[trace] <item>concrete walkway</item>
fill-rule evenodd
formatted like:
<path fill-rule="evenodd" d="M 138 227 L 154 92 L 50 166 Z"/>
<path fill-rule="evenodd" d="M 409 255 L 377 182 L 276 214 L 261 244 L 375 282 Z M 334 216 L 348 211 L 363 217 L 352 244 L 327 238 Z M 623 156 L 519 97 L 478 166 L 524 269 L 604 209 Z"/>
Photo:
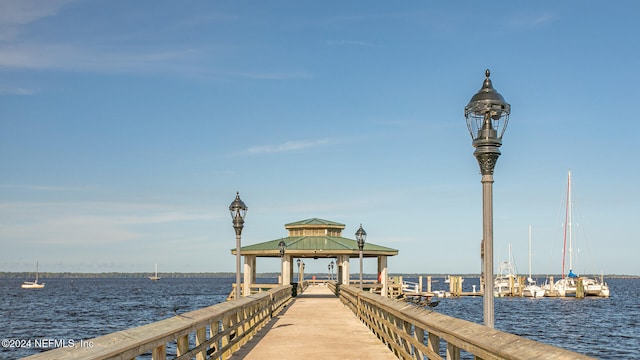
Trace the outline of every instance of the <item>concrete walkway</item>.
<path fill-rule="evenodd" d="M 389 349 L 326 287 L 322 286 L 310 287 L 291 302 L 280 315 L 273 319 L 250 341 L 234 354 L 230 359 L 297 359 L 309 360 L 322 359 L 397 359 Z"/>

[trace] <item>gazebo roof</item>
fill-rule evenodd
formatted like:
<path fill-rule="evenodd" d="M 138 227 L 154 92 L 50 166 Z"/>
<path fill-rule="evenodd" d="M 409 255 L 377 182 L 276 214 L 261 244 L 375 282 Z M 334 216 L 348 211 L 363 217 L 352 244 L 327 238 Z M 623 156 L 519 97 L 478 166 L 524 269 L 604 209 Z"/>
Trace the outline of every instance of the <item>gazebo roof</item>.
<path fill-rule="evenodd" d="M 340 236 L 323 235 L 313 234 L 314 235 L 291 236 L 281 238 L 260 243 L 241 247 L 241 255 L 254 255 L 260 257 L 280 257 L 279 245 L 280 241 L 284 241 L 286 245 L 285 254 L 297 257 L 302 257 L 325 258 L 334 257 L 338 255 L 348 255 L 351 257 L 359 257 L 359 252 L 357 241 Z M 346 225 L 316 218 L 286 224 L 285 227 L 291 231 L 292 229 L 305 228 L 318 230 L 325 229 L 343 229 Z M 363 257 L 394 256 L 398 254 L 398 250 L 366 242 L 363 249 Z M 232 254 L 235 254 L 235 249 L 232 249 Z"/>
<path fill-rule="evenodd" d="M 286 245 L 286 254 L 298 257 L 334 257 L 337 255 L 349 255 L 353 257 L 359 256 L 359 251 L 356 240 L 341 237 L 325 236 L 299 236 L 295 237 L 287 237 L 260 243 L 241 247 L 241 255 L 256 255 L 260 257 L 280 257 L 279 246 L 280 241 L 284 241 Z M 365 243 L 363 250 L 363 257 L 374 257 L 382 255 L 390 256 L 394 256 L 398 254 L 398 250 L 382 246 L 369 243 Z M 235 249 L 232 249 L 232 254 L 235 254 Z"/>

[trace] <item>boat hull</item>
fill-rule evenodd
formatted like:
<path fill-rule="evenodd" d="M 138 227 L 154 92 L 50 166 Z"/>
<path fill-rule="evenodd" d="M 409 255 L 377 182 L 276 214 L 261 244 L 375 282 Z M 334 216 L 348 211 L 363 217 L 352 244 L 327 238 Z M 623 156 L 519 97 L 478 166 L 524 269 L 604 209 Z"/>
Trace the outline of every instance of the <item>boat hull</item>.
<path fill-rule="evenodd" d="M 31 282 L 26 282 L 21 285 L 21 288 L 26 289 L 41 289 L 45 287 L 45 284 L 43 283 Z"/>

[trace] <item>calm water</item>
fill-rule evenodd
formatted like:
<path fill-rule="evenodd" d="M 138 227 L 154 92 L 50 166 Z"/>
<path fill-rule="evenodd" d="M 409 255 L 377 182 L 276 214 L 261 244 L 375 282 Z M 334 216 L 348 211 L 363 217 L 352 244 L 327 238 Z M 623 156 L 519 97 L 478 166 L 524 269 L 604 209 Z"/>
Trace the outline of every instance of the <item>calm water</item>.
<path fill-rule="evenodd" d="M 109 333 L 172 317 L 175 311 L 182 313 L 225 301 L 234 278 L 173 279 L 167 278 L 155 283 L 146 279 L 46 279 L 46 288 L 41 290 L 25 290 L 20 288 L 21 280 L 0 279 L 0 339 L 50 339 L 79 342 Z M 521 298 L 495 298 L 496 328 L 536 340 L 604 359 L 640 359 L 640 280 L 607 279 L 613 295 L 609 299 L 589 298 L 583 300 L 554 298 L 533 299 Z M 482 297 L 467 297 L 458 299 L 442 299 L 435 311 L 482 324 Z M 19 349 L 0 347 L 0 359 L 18 359 L 44 350 L 32 347 Z M 465 279 L 465 291 L 470 290 L 475 279 Z M 441 281 L 433 285 L 434 289 L 444 288 L 445 284 Z M 271 279 L 258 282 L 275 282 Z"/>

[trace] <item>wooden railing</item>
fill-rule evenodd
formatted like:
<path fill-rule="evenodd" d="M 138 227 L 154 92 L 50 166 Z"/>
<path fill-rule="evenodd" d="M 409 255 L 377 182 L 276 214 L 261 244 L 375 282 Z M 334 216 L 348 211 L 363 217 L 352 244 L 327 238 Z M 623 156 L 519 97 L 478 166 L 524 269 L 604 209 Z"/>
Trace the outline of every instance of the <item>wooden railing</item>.
<path fill-rule="evenodd" d="M 478 359 L 593 359 L 587 356 L 494 329 L 464 320 L 451 317 L 409 303 L 386 298 L 363 291 L 353 286 L 337 285 L 332 282 L 328 285 L 339 297 L 368 327 L 383 342 L 401 359 L 448 359 L 459 360 L 463 351 L 471 354 Z"/>
<path fill-rule="evenodd" d="M 251 294 L 256 294 L 264 291 L 268 291 L 275 288 L 282 286 L 279 284 L 250 284 L 249 289 Z M 301 283 L 298 283 L 297 286 L 296 293 L 301 293 L 308 287 L 311 282 L 319 283 L 323 281 L 312 280 L 308 281 L 306 280 Z M 233 282 L 231 291 L 228 296 L 226 300 L 229 301 L 235 299 L 236 290 L 236 284 Z M 241 283 L 240 291 L 242 297 L 247 296 L 244 292 L 245 287 Z"/>
<path fill-rule="evenodd" d="M 183 314 L 161 321 L 84 341 L 87 346 L 72 348 L 62 348 L 44 352 L 26 358 L 30 360 L 111 359 L 135 359 L 138 355 L 151 354 L 154 360 L 165 360 L 168 355 L 168 343 L 172 351 L 171 358 L 180 359 L 225 359 L 254 336 L 256 332 L 278 313 L 291 298 L 292 285 L 277 287 L 271 290 L 248 296 L 235 301 L 229 301 Z"/>

